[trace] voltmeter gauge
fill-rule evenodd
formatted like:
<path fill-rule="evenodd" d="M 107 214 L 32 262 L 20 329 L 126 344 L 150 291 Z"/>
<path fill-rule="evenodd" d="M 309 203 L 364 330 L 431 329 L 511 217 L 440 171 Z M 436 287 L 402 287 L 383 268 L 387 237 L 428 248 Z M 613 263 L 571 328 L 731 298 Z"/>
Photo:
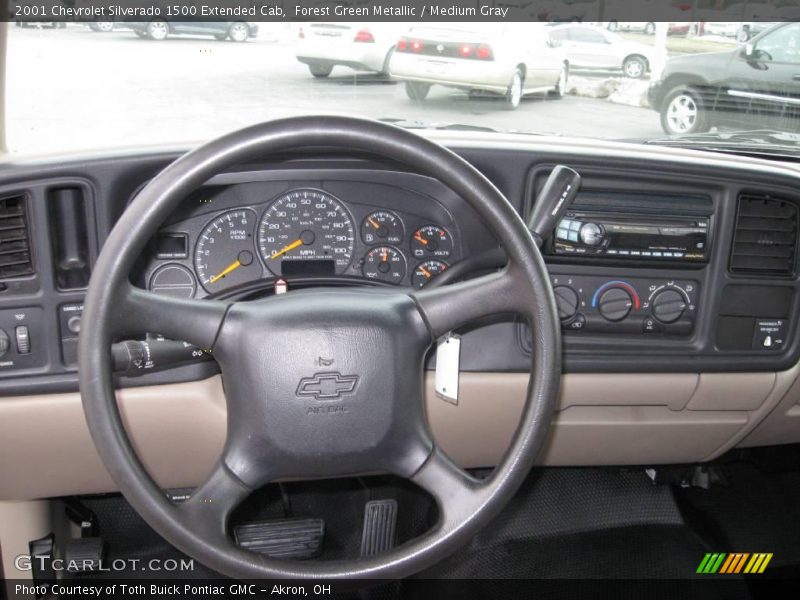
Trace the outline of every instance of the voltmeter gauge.
<path fill-rule="evenodd" d="M 451 255 L 453 248 L 453 243 L 450 234 L 442 227 L 435 225 L 426 225 L 415 231 L 412 237 L 411 244 L 411 251 L 413 256 L 418 259 L 431 258 L 445 258 Z"/>
<path fill-rule="evenodd" d="M 375 211 L 367 216 L 362 223 L 361 228 L 361 236 L 365 243 L 370 245 L 375 244 L 401 244 L 404 236 L 404 228 L 401 219 L 396 215 L 389 211 Z"/>
<path fill-rule="evenodd" d="M 402 283 L 406 274 L 406 262 L 404 257 L 397 249 L 390 246 L 379 246 L 370 250 L 366 255 L 363 263 L 362 270 L 364 277 L 391 283 L 396 285 Z"/>
<path fill-rule="evenodd" d="M 438 275 L 448 268 L 447 264 L 438 260 L 429 260 L 418 264 L 412 275 L 412 283 L 416 288 L 421 288 Z"/>

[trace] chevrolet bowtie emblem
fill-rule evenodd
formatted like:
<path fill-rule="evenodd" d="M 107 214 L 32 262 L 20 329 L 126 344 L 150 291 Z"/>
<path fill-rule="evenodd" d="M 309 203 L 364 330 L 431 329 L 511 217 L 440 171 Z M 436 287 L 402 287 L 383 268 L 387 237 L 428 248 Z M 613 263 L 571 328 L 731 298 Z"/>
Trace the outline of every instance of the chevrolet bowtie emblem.
<path fill-rule="evenodd" d="M 330 372 L 328 373 L 318 373 L 311 377 L 301 379 L 296 392 L 297 397 L 313 397 L 318 400 L 331 400 L 340 398 L 344 394 L 354 393 L 359 377 L 355 375 L 343 375 L 337 372 Z"/>

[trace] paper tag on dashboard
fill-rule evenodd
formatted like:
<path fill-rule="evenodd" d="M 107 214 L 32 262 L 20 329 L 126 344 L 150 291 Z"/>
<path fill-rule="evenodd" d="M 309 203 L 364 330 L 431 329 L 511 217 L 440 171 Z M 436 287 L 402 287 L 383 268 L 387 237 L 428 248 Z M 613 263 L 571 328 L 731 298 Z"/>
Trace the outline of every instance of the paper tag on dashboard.
<path fill-rule="evenodd" d="M 449 334 L 439 339 L 437 346 L 435 381 L 435 392 L 441 399 L 454 404 L 458 404 L 459 371 L 460 365 L 460 348 L 461 340 L 459 335 Z"/>

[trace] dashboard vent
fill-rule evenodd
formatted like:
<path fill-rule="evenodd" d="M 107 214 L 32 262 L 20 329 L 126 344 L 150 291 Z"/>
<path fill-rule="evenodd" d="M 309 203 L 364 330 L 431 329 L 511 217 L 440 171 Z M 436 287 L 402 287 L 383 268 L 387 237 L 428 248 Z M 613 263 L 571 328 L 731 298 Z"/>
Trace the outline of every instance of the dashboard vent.
<path fill-rule="evenodd" d="M 0 280 L 8 279 L 33 274 L 34 272 L 30 249 L 30 240 L 26 210 L 26 201 L 24 196 L 19 195 L 4 198 L 0 198 Z"/>
<path fill-rule="evenodd" d="M 730 271 L 736 273 L 770 275 L 788 275 L 794 273 L 798 224 L 798 208 L 795 203 L 768 195 L 741 194 L 739 198 L 733 245 L 730 261 Z"/>

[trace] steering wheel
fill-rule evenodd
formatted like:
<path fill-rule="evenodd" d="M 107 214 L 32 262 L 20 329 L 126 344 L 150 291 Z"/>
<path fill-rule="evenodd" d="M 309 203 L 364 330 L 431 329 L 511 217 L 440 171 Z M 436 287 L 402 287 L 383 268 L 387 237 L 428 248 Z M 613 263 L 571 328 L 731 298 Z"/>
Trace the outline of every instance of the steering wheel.
<path fill-rule="evenodd" d="M 548 431 L 560 379 L 560 333 L 554 299 L 545 265 L 528 229 L 509 202 L 480 172 L 448 149 L 395 126 L 359 119 L 327 116 L 281 119 L 236 131 L 189 152 L 161 172 L 137 196 L 114 227 L 100 252 L 86 298 L 79 350 L 81 399 L 91 435 L 108 471 L 134 509 L 171 544 L 212 569 L 233 578 L 399 578 L 413 574 L 448 556 L 501 511 L 528 473 Z M 351 149 L 387 157 L 443 182 L 476 210 L 506 249 L 510 261 L 502 271 L 432 290 L 331 288 L 298 291 L 249 302 L 185 300 L 156 295 L 132 286 L 128 276 L 152 235 L 187 195 L 223 170 L 262 157 L 298 150 L 335 147 Z M 410 479 L 432 495 L 438 506 L 439 520 L 428 532 L 379 556 L 335 561 L 280 561 L 242 549 L 230 538 L 226 525 L 232 510 L 257 488 L 284 478 L 329 478 L 383 472 Z M 221 456 L 209 476 L 184 503 L 173 503 L 149 476 L 135 454 L 123 426 L 116 403 L 109 346 L 115 338 L 147 331 L 210 348 L 221 369 L 227 406 L 227 439 Z M 489 477 L 480 481 L 458 467 L 435 445 L 424 412 L 424 355 L 441 335 L 480 317 L 512 312 L 527 319 L 533 330 L 531 377 L 520 425 L 503 460 Z M 319 383 L 320 374 L 328 380 L 321 398 L 307 394 L 309 381 Z M 318 356 L 334 361 L 330 367 L 317 367 Z"/>

